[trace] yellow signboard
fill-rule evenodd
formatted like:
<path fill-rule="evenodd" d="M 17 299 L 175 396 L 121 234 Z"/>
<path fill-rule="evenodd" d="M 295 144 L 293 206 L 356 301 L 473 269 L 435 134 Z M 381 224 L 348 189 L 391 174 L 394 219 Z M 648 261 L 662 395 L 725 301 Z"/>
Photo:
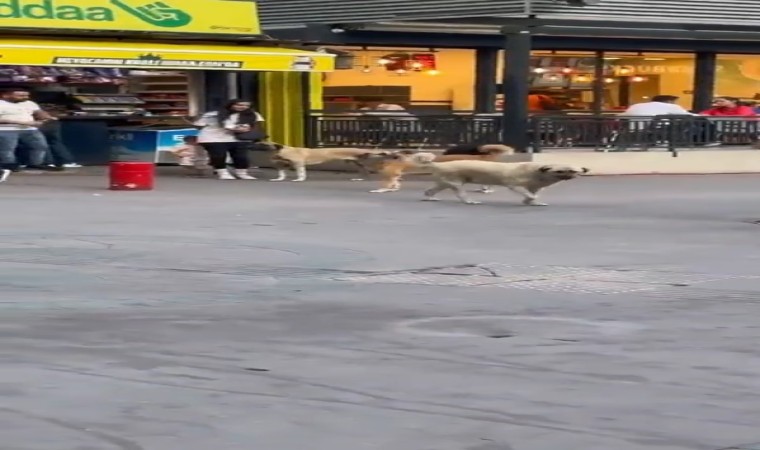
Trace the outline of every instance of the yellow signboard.
<path fill-rule="evenodd" d="M 282 48 L 254 47 L 239 46 L 158 44 L 117 42 L 82 41 L 0 40 L 0 65 L 58 66 L 179 70 L 282 71 L 329 72 L 334 69 L 334 56 L 322 53 Z"/>
<path fill-rule="evenodd" d="M 261 33 L 255 1 L 235 0 L 35 0 L 0 0 L 0 27 L 19 28 L 102 30 L 179 33 L 256 35 Z"/>

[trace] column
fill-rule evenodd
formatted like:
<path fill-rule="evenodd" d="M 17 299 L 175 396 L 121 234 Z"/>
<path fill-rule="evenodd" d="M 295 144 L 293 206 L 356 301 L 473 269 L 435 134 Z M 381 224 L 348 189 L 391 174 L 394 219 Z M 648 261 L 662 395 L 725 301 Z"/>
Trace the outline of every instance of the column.
<path fill-rule="evenodd" d="M 592 112 L 597 115 L 601 114 L 604 104 L 605 82 L 604 80 L 605 76 L 605 68 L 604 51 L 597 51 L 595 55 L 594 77 L 593 84 L 593 101 Z"/>
<path fill-rule="evenodd" d="M 712 104 L 716 80 L 716 69 L 717 55 L 713 52 L 698 52 L 696 55 L 694 84 L 693 89 L 693 111 L 699 112 L 710 108 Z"/>
<path fill-rule="evenodd" d="M 499 50 L 495 48 L 481 48 L 476 50 L 475 84 L 474 89 L 474 104 L 476 113 L 491 113 L 495 112 L 495 105 L 497 90 L 496 74 L 497 68 L 497 62 Z"/>
<path fill-rule="evenodd" d="M 505 37 L 505 54 L 503 83 L 504 103 L 504 112 L 502 122 L 502 141 L 507 145 L 514 147 L 517 152 L 527 152 L 529 144 L 529 109 L 528 105 L 530 66 L 531 34 L 527 29 L 519 29 L 506 26 L 502 31 Z"/>

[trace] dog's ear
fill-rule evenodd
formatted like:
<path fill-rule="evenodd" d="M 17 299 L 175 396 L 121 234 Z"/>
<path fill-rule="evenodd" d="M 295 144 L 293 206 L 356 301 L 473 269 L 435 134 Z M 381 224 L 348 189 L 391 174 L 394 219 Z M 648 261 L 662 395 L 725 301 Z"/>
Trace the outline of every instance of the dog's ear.
<path fill-rule="evenodd" d="M 585 174 L 586 173 L 590 172 L 590 169 L 586 168 L 587 167 L 582 167 L 581 170 L 581 172 Z"/>
<path fill-rule="evenodd" d="M 543 166 L 538 169 L 540 173 L 541 172 L 544 173 L 548 172 L 552 170 L 552 166 L 551 166 L 545 165 L 547 166 Z"/>

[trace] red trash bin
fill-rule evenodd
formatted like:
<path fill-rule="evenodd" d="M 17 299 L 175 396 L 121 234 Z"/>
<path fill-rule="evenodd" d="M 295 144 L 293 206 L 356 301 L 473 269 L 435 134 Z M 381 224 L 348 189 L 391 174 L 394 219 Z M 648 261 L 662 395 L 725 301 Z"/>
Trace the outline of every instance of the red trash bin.
<path fill-rule="evenodd" d="M 154 187 L 155 173 L 155 164 L 151 162 L 111 162 L 109 169 L 109 189 L 118 191 L 125 190 L 152 190 Z"/>

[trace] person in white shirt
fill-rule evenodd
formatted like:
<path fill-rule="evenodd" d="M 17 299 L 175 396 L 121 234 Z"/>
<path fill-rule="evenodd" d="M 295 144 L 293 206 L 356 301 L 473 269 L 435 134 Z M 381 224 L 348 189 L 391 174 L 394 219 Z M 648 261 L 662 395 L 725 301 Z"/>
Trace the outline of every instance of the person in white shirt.
<path fill-rule="evenodd" d="M 695 115 L 686 109 L 675 103 L 680 97 L 669 95 L 657 95 L 652 98 L 650 102 L 640 103 L 632 105 L 624 112 L 620 114 L 621 116 L 644 117 L 652 117 L 662 115 Z"/>
<path fill-rule="evenodd" d="M 204 113 L 193 125 L 201 127 L 198 137 L 198 142 L 208 153 L 211 165 L 220 180 L 232 180 L 236 179 L 249 180 L 256 179 L 248 173 L 250 166 L 249 150 L 251 142 L 262 140 L 266 137 L 260 129 L 264 119 L 260 114 L 252 109 L 249 101 L 236 99 L 229 101 L 221 110 Z M 226 162 L 228 153 L 232 160 L 233 172 L 228 171 Z M 254 135 L 260 135 L 257 139 Z"/>
<path fill-rule="evenodd" d="M 8 170 L 16 170 L 18 166 L 16 153 L 19 142 L 29 149 L 29 167 L 35 169 L 46 169 L 44 162 L 49 150 L 47 142 L 43 134 L 38 129 L 46 120 L 35 120 L 35 114 L 42 109 L 36 103 L 29 100 L 29 94 L 26 90 L 8 89 L 0 92 L 0 172 L 0 179 L 7 178 Z"/>

